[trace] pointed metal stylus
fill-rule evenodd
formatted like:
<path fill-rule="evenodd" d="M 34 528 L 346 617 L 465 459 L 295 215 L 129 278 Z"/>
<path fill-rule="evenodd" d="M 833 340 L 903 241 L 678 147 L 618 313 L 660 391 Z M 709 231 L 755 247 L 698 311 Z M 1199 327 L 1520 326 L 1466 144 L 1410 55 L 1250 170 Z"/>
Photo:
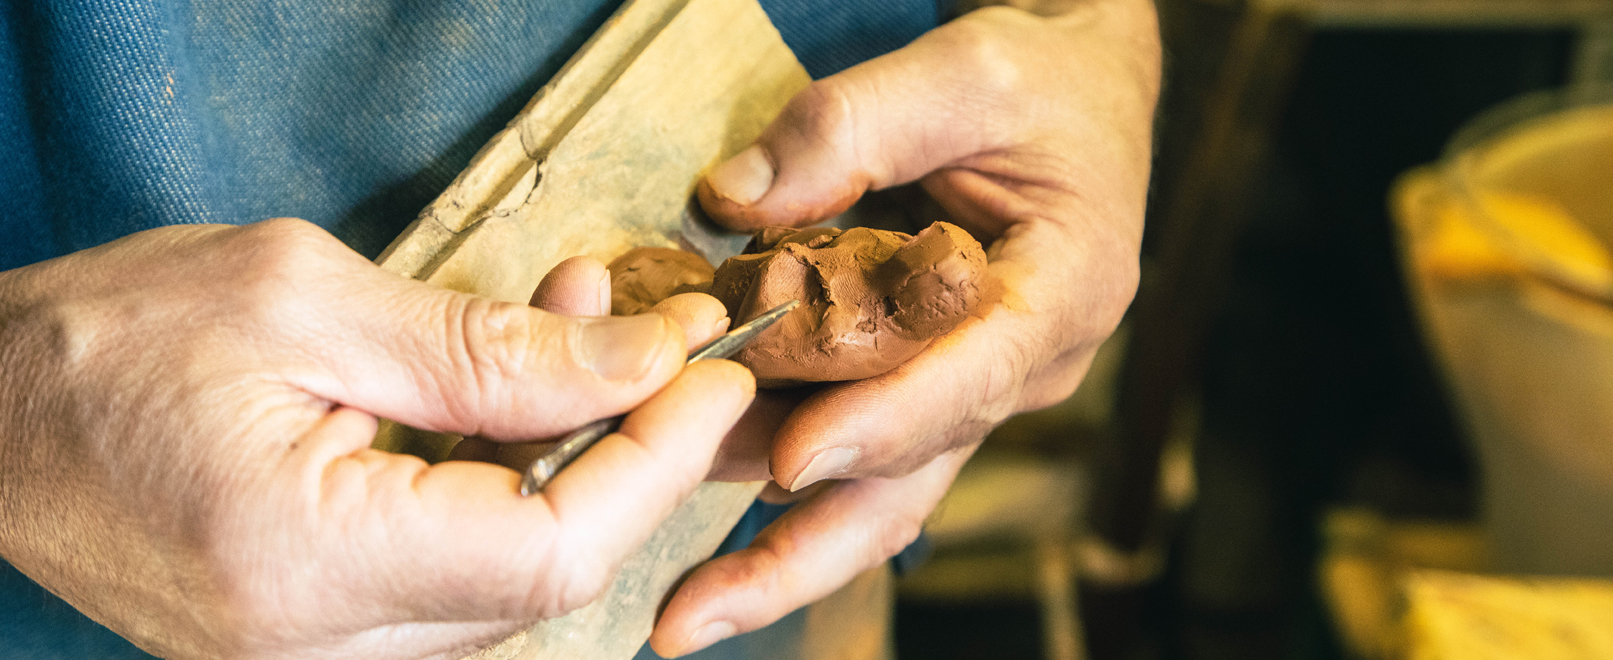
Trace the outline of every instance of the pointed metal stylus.
<path fill-rule="evenodd" d="M 624 414 L 593 422 L 565 436 L 543 455 L 532 462 L 523 474 L 520 491 L 523 496 L 529 496 L 539 492 L 567 465 L 597 441 L 618 430 L 626 415 Z M 687 364 L 706 359 L 723 359 L 735 354 L 761 333 L 798 305 L 799 301 L 793 300 L 775 308 L 698 348 L 689 354 Z"/>

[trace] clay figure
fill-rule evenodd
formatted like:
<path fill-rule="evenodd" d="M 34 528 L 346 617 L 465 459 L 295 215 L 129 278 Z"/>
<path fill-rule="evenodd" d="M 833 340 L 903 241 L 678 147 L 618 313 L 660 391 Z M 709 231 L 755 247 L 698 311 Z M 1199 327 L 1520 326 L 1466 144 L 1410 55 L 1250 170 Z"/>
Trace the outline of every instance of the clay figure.
<path fill-rule="evenodd" d="M 756 234 L 742 254 L 727 260 L 710 275 L 709 293 L 724 303 L 735 326 L 793 298 L 804 303 L 733 358 L 752 369 L 762 387 L 784 387 L 810 382 L 854 380 L 876 376 L 897 367 L 967 318 L 978 307 L 986 274 L 986 258 L 980 244 L 963 229 L 940 221 L 914 235 L 885 230 L 769 227 Z M 627 284 L 645 292 L 703 290 L 688 282 L 701 276 L 693 263 L 656 254 L 677 251 L 654 247 L 655 254 L 634 255 L 646 249 L 634 250 L 611 263 L 613 288 Z M 613 312 L 619 314 L 645 310 L 654 303 L 613 290 Z M 686 270 L 674 272 L 670 265 L 685 264 Z M 651 276 L 664 279 L 651 283 L 643 280 Z"/>

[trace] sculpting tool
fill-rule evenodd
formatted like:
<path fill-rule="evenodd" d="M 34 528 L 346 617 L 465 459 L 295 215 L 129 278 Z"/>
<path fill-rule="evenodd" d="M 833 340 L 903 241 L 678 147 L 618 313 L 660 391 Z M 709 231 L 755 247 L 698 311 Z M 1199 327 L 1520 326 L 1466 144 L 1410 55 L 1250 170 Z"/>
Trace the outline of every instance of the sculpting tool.
<path fill-rule="evenodd" d="M 529 496 L 539 492 L 567 465 L 597 441 L 618 430 L 626 414 L 593 422 L 565 436 L 540 457 L 532 462 L 523 474 L 520 490 L 522 496 Z M 795 299 L 775 308 L 698 348 L 689 354 L 686 364 L 706 359 L 723 359 L 735 354 L 800 303 Z"/>

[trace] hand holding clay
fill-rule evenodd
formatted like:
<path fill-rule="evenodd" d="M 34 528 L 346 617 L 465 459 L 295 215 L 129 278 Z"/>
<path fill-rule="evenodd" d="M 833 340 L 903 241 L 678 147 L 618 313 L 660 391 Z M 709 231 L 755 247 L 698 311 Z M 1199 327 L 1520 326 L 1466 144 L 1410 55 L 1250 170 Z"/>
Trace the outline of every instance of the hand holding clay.
<path fill-rule="evenodd" d="M 692 573 L 669 602 L 651 641 L 664 656 L 688 653 L 729 635 L 757 628 L 827 594 L 912 541 L 968 456 L 991 428 L 1011 414 L 1060 402 L 1078 386 L 1099 346 L 1115 328 L 1135 291 L 1151 155 L 1152 115 L 1159 82 L 1159 44 L 1152 3 L 1145 0 L 1059 0 L 1057 16 L 1042 16 L 1004 7 L 982 8 L 943 26 L 901 49 L 816 82 L 799 94 L 753 146 L 714 168 L 699 188 L 701 202 L 712 218 L 736 231 L 755 231 L 767 225 L 807 226 L 845 210 L 865 192 L 917 181 L 953 223 L 990 245 L 980 306 L 959 325 L 883 375 L 825 386 L 796 407 L 771 439 L 769 464 L 753 469 L 792 491 L 830 481 L 759 536 L 748 549 L 713 560 Z"/>

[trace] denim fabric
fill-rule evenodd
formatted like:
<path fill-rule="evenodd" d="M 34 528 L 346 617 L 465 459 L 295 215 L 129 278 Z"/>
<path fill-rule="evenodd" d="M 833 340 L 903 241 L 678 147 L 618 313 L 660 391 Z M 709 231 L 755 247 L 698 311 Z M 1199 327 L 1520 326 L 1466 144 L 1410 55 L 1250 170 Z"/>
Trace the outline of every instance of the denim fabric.
<path fill-rule="evenodd" d="M 194 223 L 245 223 L 276 216 L 298 216 L 323 226 L 362 253 L 373 257 L 468 163 L 469 159 L 614 11 L 617 0 L 12 0 L 0 9 L 0 149 L 0 271 L 22 266 L 159 226 Z M 761 0 L 809 72 L 820 77 L 901 46 L 936 25 L 945 7 L 932 0 Z M 143 658 L 147 655 L 95 624 L 0 560 L 0 659 Z"/>
<path fill-rule="evenodd" d="M 66 603 L 38 586 L 6 562 L 0 561 L 0 660 L 127 660 L 151 658 L 127 641 L 78 612 Z"/>
<path fill-rule="evenodd" d="M 276 216 L 299 216 L 321 224 L 365 255 L 376 255 L 561 65 L 615 8 L 614 0 L 466 0 L 454 3 L 413 0 L 262 0 L 14 0 L 0 15 L 0 139 L 6 147 L 0 177 L 8 211 L 0 220 L 0 271 L 92 246 L 144 229 L 183 223 L 243 223 Z M 937 24 L 941 12 L 934 0 L 764 0 L 763 4 L 810 72 L 820 77 L 900 46 Z"/>

